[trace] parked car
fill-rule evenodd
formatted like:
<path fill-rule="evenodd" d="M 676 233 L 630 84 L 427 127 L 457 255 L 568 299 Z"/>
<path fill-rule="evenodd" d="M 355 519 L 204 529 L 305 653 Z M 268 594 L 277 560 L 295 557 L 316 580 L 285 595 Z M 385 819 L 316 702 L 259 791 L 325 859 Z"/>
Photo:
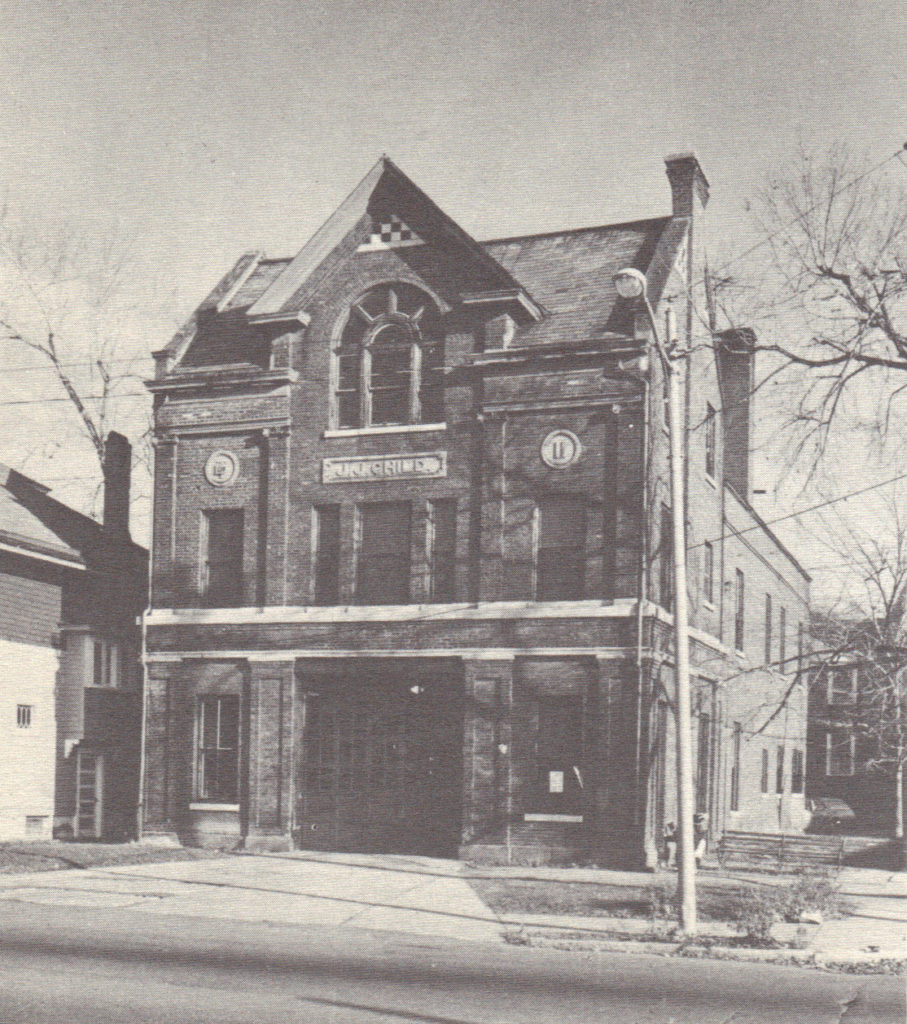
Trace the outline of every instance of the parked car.
<path fill-rule="evenodd" d="M 851 807 L 843 800 L 833 797 L 817 797 L 810 799 L 808 808 L 811 813 L 809 831 L 816 832 L 841 832 L 854 823 L 856 816 Z"/>

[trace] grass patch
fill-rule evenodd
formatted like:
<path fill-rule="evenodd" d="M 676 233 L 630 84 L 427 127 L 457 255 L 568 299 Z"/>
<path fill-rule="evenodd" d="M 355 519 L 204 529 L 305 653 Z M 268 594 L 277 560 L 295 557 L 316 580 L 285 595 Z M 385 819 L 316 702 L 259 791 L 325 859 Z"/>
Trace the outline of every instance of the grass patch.
<path fill-rule="evenodd" d="M 223 856 L 224 851 L 161 847 L 131 843 L 112 844 L 51 841 L 0 843 L 0 874 L 13 874 L 68 869 L 200 860 Z"/>

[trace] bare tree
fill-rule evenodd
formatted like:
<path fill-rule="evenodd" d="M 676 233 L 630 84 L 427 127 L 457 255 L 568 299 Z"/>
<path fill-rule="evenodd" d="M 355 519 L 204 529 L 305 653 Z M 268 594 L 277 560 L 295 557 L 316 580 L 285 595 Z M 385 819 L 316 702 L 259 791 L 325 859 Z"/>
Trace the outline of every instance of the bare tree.
<path fill-rule="evenodd" d="M 798 450 L 821 458 L 836 425 L 850 429 L 858 422 L 881 428 L 877 436 L 883 440 L 889 427 L 903 419 L 901 402 L 907 391 L 907 176 L 900 152 L 875 165 L 838 145 L 818 157 L 805 152 L 771 176 L 752 204 L 758 228 L 767 241 L 709 281 L 709 295 L 716 317 L 730 324 L 757 327 L 758 350 L 764 353 L 761 376 L 787 384 L 781 395 L 790 401 L 786 425 L 796 427 Z"/>
<path fill-rule="evenodd" d="M 825 726 L 844 726 L 854 732 L 858 769 L 892 780 L 894 791 L 893 833 L 901 842 L 902 869 L 907 869 L 904 814 L 904 775 L 907 764 L 907 519 L 903 497 L 893 487 L 875 498 L 873 513 L 859 520 L 839 513 L 826 526 L 826 546 L 840 558 L 839 572 L 849 573 L 850 581 L 844 584 L 837 606 L 817 618 L 813 631 L 818 644 L 811 660 L 815 675 L 822 681 L 837 672 L 838 688 L 844 695 L 843 709 L 832 709 Z"/>
<path fill-rule="evenodd" d="M 66 225 L 49 234 L 33 224 L 26 224 L 6 207 L 0 213 L 0 340 L 4 341 L 3 361 L 5 384 L 1 398 L 5 422 L 24 425 L 16 437 L 6 430 L 22 460 L 72 449 L 73 428 L 87 445 L 97 469 L 103 474 L 107 436 L 116 428 L 137 441 L 136 456 L 142 462 L 150 426 L 150 403 L 140 388 L 148 334 L 142 330 L 140 302 L 129 297 L 137 276 L 129 245 L 114 230 L 98 241 Z"/>

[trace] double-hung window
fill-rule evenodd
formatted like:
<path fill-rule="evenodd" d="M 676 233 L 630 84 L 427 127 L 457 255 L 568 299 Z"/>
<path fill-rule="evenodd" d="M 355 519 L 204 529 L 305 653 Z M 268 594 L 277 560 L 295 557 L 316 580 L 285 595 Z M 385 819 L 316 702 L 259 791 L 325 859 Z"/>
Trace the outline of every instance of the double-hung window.
<path fill-rule="evenodd" d="M 716 410 L 711 404 L 707 402 L 704 426 L 705 434 L 705 471 L 708 477 L 714 479 L 716 475 L 716 452 L 717 430 Z"/>
<path fill-rule="evenodd" d="M 198 706 L 198 742 L 197 753 L 196 798 L 201 801 L 233 804 L 238 802 L 239 704 L 239 696 L 228 695 L 224 696 L 207 696 L 200 699 Z"/>
<path fill-rule="evenodd" d="M 745 629 L 745 580 L 744 573 L 738 568 L 735 573 L 735 605 L 734 630 L 735 650 L 742 652 L 744 647 Z"/>
<path fill-rule="evenodd" d="M 319 605 L 335 605 L 339 603 L 340 537 L 340 505 L 325 505 L 314 508 L 314 531 L 315 535 L 314 552 L 314 604 Z"/>
<path fill-rule="evenodd" d="M 846 726 L 830 728 L 826 732 L 826 776 L 849 776 L 854 774 L 855 737 L 852 729 Z"/>

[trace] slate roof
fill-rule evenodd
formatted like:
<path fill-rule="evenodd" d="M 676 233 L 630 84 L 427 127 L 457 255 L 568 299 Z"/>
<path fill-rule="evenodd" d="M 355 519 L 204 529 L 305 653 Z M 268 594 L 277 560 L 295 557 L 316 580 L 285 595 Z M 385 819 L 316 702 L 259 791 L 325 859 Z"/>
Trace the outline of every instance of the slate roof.
<path fill-rule="evenodd" d="M 522 326 L 517 334 L 517 344 L 533 345 L 566 340 L 584 341 L 610 333 L 633 334 L 632 305 L 618 299 L 612 280 L 614 272 L 629 265 L 649 273 L 653 297 L 659 293 L 679 245 L 683 242 L 684 225 L 667 216 L 625 223 L 484 241 L 480 244 L 534 295 L 549 315 L 539 322 Z M 262 260 L 221 309 L 221 313 L 249 308 L 291 262 L 290 258 Z"/>
<path fill-rule="evenodd" d="M 683 236 L 670 216 L 627 223 L 488 241 L 483 243 L 492 256 L 521 281 L 550 314 L 540 322 L 521 327 L 516 334 L 515 346 L 597 339 L 608 333 L 633 334 L 633 304 L 619 299 L 612 281 L 614 272 L 629 266 L 649 273 L 651 295 L 657 297 L 664 283 L 659 268 L 662 263 L 669 267 Z"/>

